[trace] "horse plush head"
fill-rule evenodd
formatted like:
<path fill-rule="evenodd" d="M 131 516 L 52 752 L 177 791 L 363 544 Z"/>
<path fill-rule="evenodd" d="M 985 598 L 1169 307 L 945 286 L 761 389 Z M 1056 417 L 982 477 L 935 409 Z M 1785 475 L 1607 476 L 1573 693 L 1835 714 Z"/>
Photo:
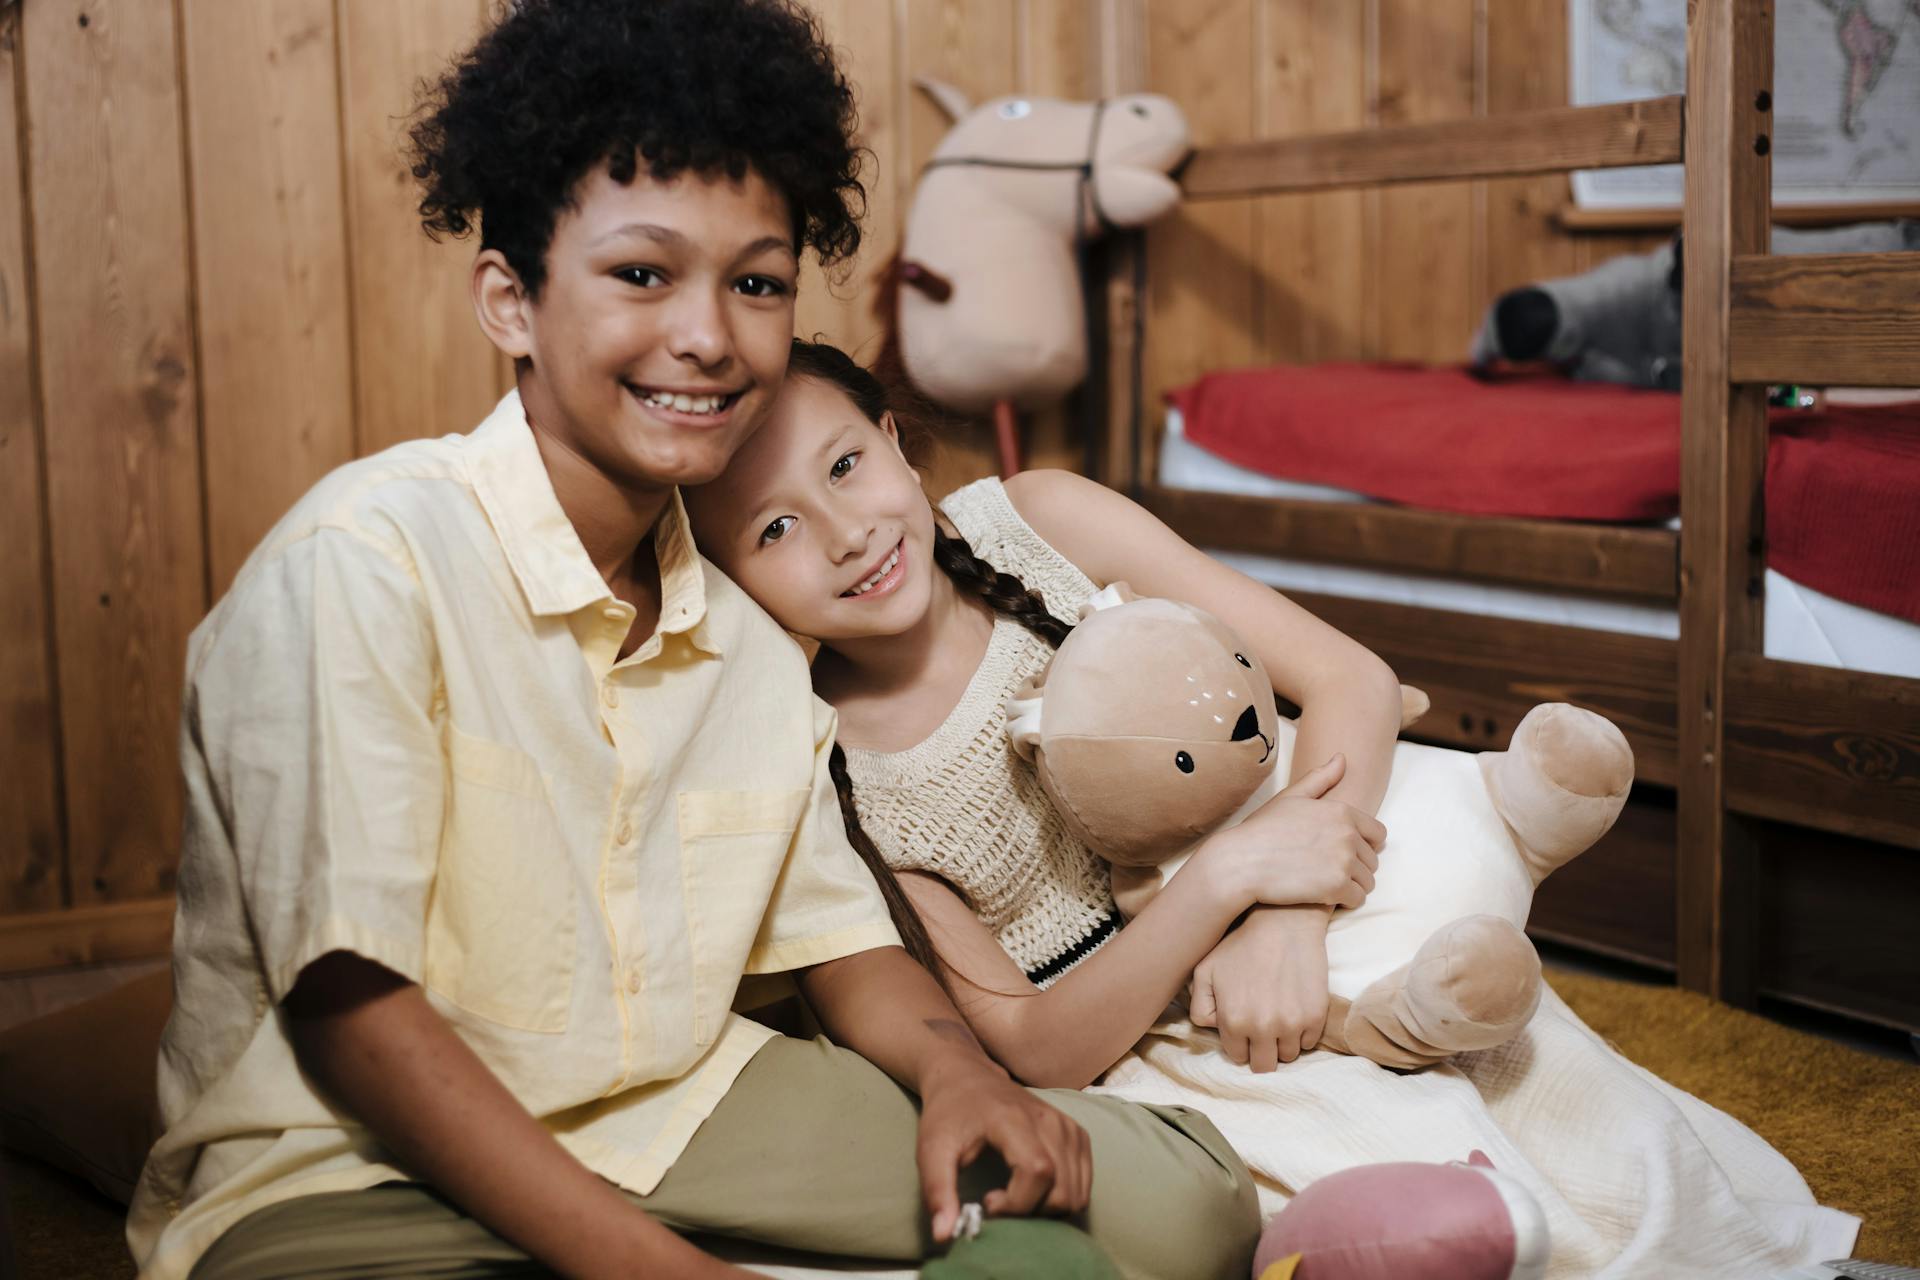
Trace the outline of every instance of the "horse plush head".
<path fill-rule="evenodd" d="M 977 413 L 1002 403 L 1032 408 L 1061 398 L 1087 375 L 1087 342 L 1077 246 L 1110 227 L 1139 227 L 1174 208 L 1180 192 L 1170 175 L 1190 150 L 1185 118 L 1173 102 L 1157 95 L 1133 94 L 1092 103 L 1023 97 L 996 98 L 975 108 L 952 86 L 922 79 L 919 86 L 955 121 L 923 173 L 910 210 L 897 266 L 894 343 L 906 376 L 935 403 L 962 413 Z"/>

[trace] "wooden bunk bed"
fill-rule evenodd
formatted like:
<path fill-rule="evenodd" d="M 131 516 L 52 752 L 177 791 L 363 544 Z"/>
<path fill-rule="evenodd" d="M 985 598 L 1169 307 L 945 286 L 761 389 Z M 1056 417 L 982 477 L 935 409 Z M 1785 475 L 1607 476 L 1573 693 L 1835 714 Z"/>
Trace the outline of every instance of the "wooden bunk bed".
<path fill-rule="evenodd" d="M 1216 146 L 1199 151 L 1181 177 L 1188 199 L 1202 200 L 1685 161 L 1684 376 L 1679 529 L 1583 525 L 1164 488 L 1152 476 L 1154 416 L 1141 405 L 1143 243 L 1118 241 L 1107 254 L 1101 478 L 1140 500 L 1195 545 L 1666 605 L 1679 611 L 1678 640 L 1500 619 L 1328 595 L 1290 594 L 1379 653 L 1435 703 L 1415 734 L 1453 746 L 1498 748 L 1529 705 L 1558 698 L 1594 708 L 1618 722 L 1634 746 L 1642 789 L 1608 841 L 1543 886 L 1534 932 L 1675 971 L 1680 984 L 1744 1006 L 1766 995 L 1920 1031 L 1920 681 L 1765 658 L 1762 653 L 1767 383 L 1909 387 L 1920 381 L 1920 254 L 1768 257 L 1773 19 L 1770 4 L 1702 0 L 1690 6 L 1687 97 Z"/>

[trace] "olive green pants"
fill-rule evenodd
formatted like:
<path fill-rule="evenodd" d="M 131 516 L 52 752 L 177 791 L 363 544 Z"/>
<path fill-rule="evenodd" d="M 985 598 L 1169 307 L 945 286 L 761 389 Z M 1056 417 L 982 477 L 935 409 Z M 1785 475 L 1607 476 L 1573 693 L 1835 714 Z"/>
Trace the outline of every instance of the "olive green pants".
<path fill-rule="evenodd" d="M 808 1251 L 910 1262 L 937 1255 L 920 1192 L 916 1161 L 917 1109 L 914 1097 L 865 1060 L 824 1040 L 777 1038 L 761 1048 L 655 1190 L 634 1202 L 676 1230 L 706 1232 Z M 1253 1185 L 1243 1164 L 1206 1117 L 1184 1108 L 1137 1105 L 1069 1090 L 1038 1092 L 1089 1133 L 1096 1168 L 1090 1205 L 1077 1219 L 1128 1277 L 1181 1280 L 1247 1275 L 1259 1228 Z M 243 1219 L 220 1238 L 195 1266 L 191 1280 L 330 1280 L 396 1276 L 497 1277 L 547 1274 L 523 1253 L 420 1183 L 390 1183 L 365 1190 L 317 1195 L 274 1204 Z M 964 1200 L 1006 1181 L 1006 1167 L 989 1157 L 972 1165 L 961 1180 Z"/>

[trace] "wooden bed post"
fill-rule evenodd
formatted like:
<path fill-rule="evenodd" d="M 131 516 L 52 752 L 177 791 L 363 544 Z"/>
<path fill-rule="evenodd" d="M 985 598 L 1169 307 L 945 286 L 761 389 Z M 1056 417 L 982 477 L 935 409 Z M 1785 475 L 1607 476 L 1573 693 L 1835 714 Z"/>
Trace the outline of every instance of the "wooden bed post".
<path fill-rule="evenodd" d="M 1680 617 L 1677 678 L 1678 802 L 1677 956 L 1679 983 L 1731 1003 L 1750 1006 L 1754 997 L 1756 847 L 1743 820 L 1727 810 L 1725 754 L 1727 655 L 1761 652 L 1764 570 L 1763 484 L 1767 450 L 1766 387 L 1730 383 L 1731 258 L 1766 253 L 1769 240 L 1773 0 L 1690 0 L 1685 138 L 1685 169 Z"/>

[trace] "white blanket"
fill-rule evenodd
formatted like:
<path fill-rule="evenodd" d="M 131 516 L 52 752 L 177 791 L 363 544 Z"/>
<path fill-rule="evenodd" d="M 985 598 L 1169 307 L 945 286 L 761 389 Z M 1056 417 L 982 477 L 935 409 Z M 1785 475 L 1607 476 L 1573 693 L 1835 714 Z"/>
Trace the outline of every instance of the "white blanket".
<path fill-rule="evenodd" d="M 1160 1024 L 1109 1072 L 1096 1090 L 1136 1101 L 1190 1106 L 1208 1115 L 1256 1173 L 1263 1216 L 1279 1211 L 1289 1194 L 1332 1172 L 1373 1161 L 1461 1161 L 1476 1148 L 1531 1190 L 1545 1211 L 1554 1242 L 1548 1275 L 1556 1280 L 1620 1277 L 1767 1277 L 1807 1262 L 1848 1256 L 1860 1223 L 1851 1215 L 1816 1205 L 1806 1184 L 1787 1160 L 1743 1124 L 1656 1078 L 1611 1049 L 1549 989 L 1529 1028 L 1508 1044 L 1411 1075 L 1395 1074 L 1362 1059 L 1312 1052 L 1270 1074 L 1256 1075 L 1224 1058 L 1214 1034 L 1183 1021 Z"/>

